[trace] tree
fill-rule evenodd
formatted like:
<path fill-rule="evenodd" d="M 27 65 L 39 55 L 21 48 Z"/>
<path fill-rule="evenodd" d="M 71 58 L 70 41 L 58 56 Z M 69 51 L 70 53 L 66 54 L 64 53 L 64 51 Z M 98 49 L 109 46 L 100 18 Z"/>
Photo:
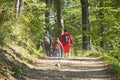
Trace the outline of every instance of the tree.
<path fill-rule="evenodd" d="M 15 10 L 16 14 L 22 14 L 22 12 L 24 4 L 24 0 L 14 0 L 15 4 Z"/>
<path fill-rule="evenodd" d="M 49 32 L 50 30 L 50 25 L 49 27 L 50 21 L 50 9 L 49 11 L 50 5 L 50 0 L 46 0 L 45 3 L 46 3 L 46 7 L 45 18 L 45 22 L 47 26 L 46 28 Z"/>
<path fill-rule="evenodd" d="M 99 12 L 99 16 L 101 20 L 100 32 L 100 35 L 102 39 L 100 42 L 100 47 L 103 48 L 104 48 L 104 41 L 102 37 L 103 37 L 104 27 L 102 22 L 103 20 L 102 19 L 104 18 L 104 14 L 103 9 L 104 8 L 101 8 Z M 100 7 L 104 7 L 102 6 L 104 5 L 103 1 L 100 1 L 99 4 Z"/>
<path fill-rule="evenodd" d="M 58 28 L 57 35 L 60 35 L 58 36 L 59 38 L 63 30 L 64 26 L 62 16 L 62 4 L 61 0 L 57 0 L 56 3 L 57 1 L 57 20 Z"/>
<path fill-rule="evenodd" d="M 82 12 L 82 31 L 83 29 L 82 38 L 82 49 L 85 50 L 90 50 L 90 35 L 89 34 L 90 30 L 89 19 L 88 20 L 89 16 L 89 11 L 88 7 L 89 5 L 88 0 L 81 0 Z"/>

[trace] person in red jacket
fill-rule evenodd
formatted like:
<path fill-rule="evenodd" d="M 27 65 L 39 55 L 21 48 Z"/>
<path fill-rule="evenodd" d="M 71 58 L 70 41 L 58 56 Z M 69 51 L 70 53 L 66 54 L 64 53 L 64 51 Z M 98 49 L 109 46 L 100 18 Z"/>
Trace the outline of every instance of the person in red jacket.
<path fill-rule="evenodd" d="M 64 33 L 62 35 L 60 40 L 63 46 L 63 50 L 64 54 L 63 52 L 63 57 L 70 57 L 71 46 L 73 42 L 73 40 L 71 34 L 68 33 L 66 29 L 64 29 Z"/>

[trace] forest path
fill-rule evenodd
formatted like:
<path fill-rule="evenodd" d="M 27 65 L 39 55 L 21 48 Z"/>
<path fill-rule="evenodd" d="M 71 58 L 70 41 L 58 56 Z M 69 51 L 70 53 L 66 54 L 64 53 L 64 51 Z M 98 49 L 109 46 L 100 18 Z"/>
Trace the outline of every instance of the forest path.
<path fill-rule="evenodd" d="M 34 63 L 28 70 L 24 69 L 26 70 L 26 75 L 25 80 L 116 80 L 111 76 L 108 64 L 102 59 L 99 57 L 82 57 L 80 58 L 72 58 L 68 59 L 62 58 L 45 58 L 41 59 L 38 63 Z"/>

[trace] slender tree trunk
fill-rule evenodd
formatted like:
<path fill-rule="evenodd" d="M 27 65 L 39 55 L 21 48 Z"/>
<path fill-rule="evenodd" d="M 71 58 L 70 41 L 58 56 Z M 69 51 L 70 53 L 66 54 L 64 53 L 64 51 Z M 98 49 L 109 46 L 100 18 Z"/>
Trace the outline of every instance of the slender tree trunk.
<path fill-rule="evenodd" d="M 100 36 L 103 37 L 104 27 L 102 21 L 101 21 L 100 32 Z M 101 20 L 104 18 L 104 16 L 103 9 L 101 9 L 99 13 L 99 16 Z M 101 48 L 104 48 L 104 41 L 102 37 L 102 41 L 101 39 L 100 44 Z M 99 6 L 101 7 L 105 6 L 104 5 L 103 1 L 100 1 Z"/>
<path fill-rule="evenodd" d="M 14 0 L 15 8 L 16 18 L 18 14 L 22 14 L 22 12 L 24 4 L 24 0 Z"/>
<path fill-rule="evenodd" d="M 89 5 L 88 0 L 81 0 L 82 10 L 82 31 L 83 29 L 82 38 L 82 46 L 83 50 L 90 50 L 90 35 L 88 34 L 90 30 L 89 19 L 88 20 L 89 16 L 89 11 L 88 7 Z"/>
<path fill-rule="evenodd" d="M 19 7 L 19 0 L 14 0 L 15 7 L 15 11 L 14 11 L 16 15 L 15 15 L 17 18 Z"/>
<path fill-rule="evenodd" d="M 24 0 L 19 0 L 19 8 L 18 13 L 21 14 L 22 14 L 24 4 Z"/>
<path fill-rule="evenodd" d="M 50 0 L 47 0 L 45 1 L 46 5 L 46 9 L 47 9 L 45 13 L 45 22 L 47 27 L 46 28 L 50 33 L 50 25 L 49 27 L 50 21 L 50 9 L 49 11 L 50 5 Z"/>
<path fill-rule="evenodd" d="M 58 26 L 59 30 L 58 28 L 59 31 L 57 31 L 58 33 L 56 34 L 60 36 L 57 37 L 60 37 L 64 28 L 64 25 L 62 17 L 62 4 L 61 0 L 57 0 L 57 20 Z"/>

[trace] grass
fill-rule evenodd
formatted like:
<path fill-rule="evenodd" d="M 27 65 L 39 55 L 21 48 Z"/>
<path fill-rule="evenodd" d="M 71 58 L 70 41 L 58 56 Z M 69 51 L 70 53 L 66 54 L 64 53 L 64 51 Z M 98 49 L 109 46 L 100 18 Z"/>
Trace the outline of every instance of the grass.
<path fill-rule="evenodd" d="M 92 50 L 84 52 L 79 51 L 79 53 L 75 56 L 79 57 L 83 57 L 92 56 L 100 56 L 102 53 L 98 51 Z"/>
<path fill-rule="evenodd" d="M 108 63 L 110 64 L 113 76 L 114 75 L 116 75 L 117 78 L 120 79 L 120 61 L 113 57 L 109 56 L 107 55 L 109 54 L 107 54 L 103 55 L 103 56 Z"/>

